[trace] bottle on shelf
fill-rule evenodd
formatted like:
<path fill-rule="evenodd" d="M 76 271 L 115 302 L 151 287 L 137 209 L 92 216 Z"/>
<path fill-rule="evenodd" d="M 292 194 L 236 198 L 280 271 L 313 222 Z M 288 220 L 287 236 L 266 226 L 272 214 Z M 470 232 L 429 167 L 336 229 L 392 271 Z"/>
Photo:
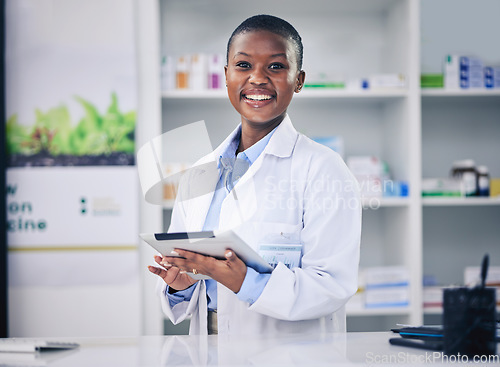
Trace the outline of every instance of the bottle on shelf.
<path fill-rule="evenodd" d="M 451 173 L 452 177 L 460 179 L 462 182 L 464 193 L 466 197 L 473 196 L 477 196 L 477 173 L 474 160 L 470 159 L 466 159 L 453 162 Z"/>
<path fill-rule="evenodd" d="M 161 71 L 161 91 L 167 91 L 175 89 L 176 83 L 175 68 L 175 64 L 174 60 L 172 56 L 165 56 L 162 58 Z"/>
<path fill-rule="evenodd" d="M 222 89 L 224 84 L 224 56 L 221 54 L 213 54 L 209 56 L 208 67 L 208 89 Z"/>
<path fill-rule="evenodd" d="M 189 86 L 191 90 L 197 91 L 206 90 L 207 88 L 207 77 L 206 79 L 207 71 L 207 59 L 205 54 L 198 53 L 191 55 Z"/>
<path fill-rule="evenodd" d="M 477 167 L 477 185 L 478 189 L 477 194 L 482 197 L 486 197 L 490 196 L 490 180 L 489 171 L 487 166 L 482 165 Z"/>
<path fill-rule="evenodd" d="M 189 87 L 189 57 L 187 56 L 181 56 L 177 59 L 176 70 L 176 88 L 179 89 L 188 89 Z"/>

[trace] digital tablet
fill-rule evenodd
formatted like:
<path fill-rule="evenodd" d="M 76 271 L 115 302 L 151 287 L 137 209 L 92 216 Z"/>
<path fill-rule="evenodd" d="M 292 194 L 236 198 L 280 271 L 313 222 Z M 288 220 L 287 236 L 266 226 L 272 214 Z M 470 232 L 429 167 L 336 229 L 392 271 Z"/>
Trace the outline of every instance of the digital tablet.
<path fill-rule="evenodd" d="M 236 234 L 231 231 L 217 232 L 208 231 L 202 232 L 166 233 L 140 234 L 140 237 L 164 256 L 172 256 L 171 252 L 176 248 L 182 249 L 221 259 L 225 258 L 225 251 L 229 248 L 233 250 L 239 258 L 243 260 L 245 264 L 260 273 L 269 273 L 273 271 L 273 267 L 266 262 L 263 258 Z M 197 279 L 207 278 L 206 276 L 202 277 L 190 275 Z"/>

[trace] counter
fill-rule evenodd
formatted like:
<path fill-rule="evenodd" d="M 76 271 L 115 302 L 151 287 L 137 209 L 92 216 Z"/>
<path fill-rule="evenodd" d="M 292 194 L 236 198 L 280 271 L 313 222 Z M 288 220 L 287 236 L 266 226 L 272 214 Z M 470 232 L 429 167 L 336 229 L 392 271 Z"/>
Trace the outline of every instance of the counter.
<path fill-rule="evenodd" d="M 260 337 L 188 336 L 150 336 L 123 338 L 63 338 L 57 340 L 76 342 L 80 344 L 79 349 L 68 351 L 44 352 L 15 357 L 9 354 L 0 353 L 0 365 L 36 365 L 84 367 L 119 366 L 125 367 L 140 366 L 312 366 L 346 366 L 358 364 L 367 365 L 421 365 L 450 363 L 463 365 L 466 360 L 451 360 L 440 352 L 435 352 L 390 345 L 388 340 L 396 335 L 390 332 L 362 332 L 315 335 L 316 336 L 288 335 L 277 337 Z M 499 356 L 492 356 L 489 362 L 499 365 L 500 360 Z"/>

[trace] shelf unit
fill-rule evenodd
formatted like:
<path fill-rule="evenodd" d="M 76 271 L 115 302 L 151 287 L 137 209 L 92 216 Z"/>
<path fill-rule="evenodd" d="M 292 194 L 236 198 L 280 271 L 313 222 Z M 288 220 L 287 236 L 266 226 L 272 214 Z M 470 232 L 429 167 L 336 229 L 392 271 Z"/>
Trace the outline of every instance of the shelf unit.
<path fill-rule="evenodd" d="M 424 206 L 439 206 L 443 207 L 462 206 L 500 206 L 500 198 L 480 197 L 470 197 L 464 198 L 461 197 L 457 198 L 423 198 L 422 202 Z"/>
<path fill-rule="evenodd" d="M 422 278 L 424 273 L 443 265 L 427 259 L 436 253 L 428 248 L 437 240 L 435 230 L 426 231 L 430 223 L 443 221 L 439 216 L 443 212 L 452 218 L 471 215 L 463 212 L 471 211 L 497 215 L 500 207 L 496 199 L 460 199 L 420 198 L 422 177 L 439 177 L 447 174 L 451 162 L 449 157 L 441 157 L 438 147 L 445 141 L 449 155 L 457 154 L 459 144 L 453 136 L 444 137 L 446 130 L 453 131 L 453 111 L 458 105 L 461 115 L 469 116 L 463 111 L 487 111 L 485 127 L 497 134 L 500 126 L 493 116 L 500 116 L 500 90 L 454 91 L 431 89 L 420 90 L 421 53 L 428 51 L 421 44 L 430 8 L 437 6 L 430 0 L 354 0 L 310 1 L 306 10 L 296 1 L 297 7 L 259 0 L 244 8 L 218 0 L 146 0 L 137 3 L 138 8 L 156 16 L 141 27 L 142 38 L 148 45 L 143 51 L 141 73 L 157 80 L 153 84 L 157 98 L 152 102 L 143 98 L 143 109 L 153 108 L 154 114 L 138 123 L 156 134 L 196 121 L 205 120 L 213 147 L 217 146 L 238 123 L 238 116 L 233 110 L 224 91 L 159 91 L 159 62 L 162 56 L 197 52 L 224 53 L 229 34 L 245 17 L 260 13 L 274 14 L 290 21 L 300 32 L 305 45 L 304 66 L 307 76 L 322 71 L 326 62 L 347 77 L 363 77 L 378 73 L 404 73 L 407 81 L 407 88 L 381 90 L 305 89 L 294 97 L 289 113 L 297 130 L 311 137 L 340 135 L 344 138 L 345 155 L 375 155 L 388 162 L 393 178 L 408 180 L 411 196 L 404 198 L 383 198 L 375 208 L 365 198 L 360 266 L 403 265 L 410 271 L 410 307 L 353 310 L 348 312 L 348 330 L 389 330 L 395 323 L 420 324 L 424 321 Z M 482 162 L 495 169 L 496 178 L 500 176 L 498 161 L 484 159 L 484 151 L 480 156 Z M 500 236 L 487 225 L 479 227 L 488 231 L 486 248 L 491 247 L 491 240 Z M 164 230 L 169 226 L 170 203 L 166 203 L 162 215 Z M 469 131 L 465 123 L 459 123 L 460 139 Z M 144 210 L 157 220 L 159 214 L 146 205 Z M 491 148 L 494 136 L 488 135 L 485 151 Z M 156 296 L 144 295 L 151 302 L 157 302 Z M 434 122 L 439 119 L 447 120 L 441 127 Z M 162 313 L 148 315 L 152 321 Z M 442 230 L 437 238 L 446 238 Z M 440 7 L 451 6 L 448 0 Z M 493 149 L 499 157 L 499 146 Z M 462 256 L 469 261 L 471 253 Z M 441 60 L 444 53 L 434 55 Z M 448 226 L 444 231 L 454 230 Z"/>
<path fill-rule="evenodd" d="M 470 158 L 489 167 L 491 177 L 500 177 L 500 105 L 500 89 L 485 89 L 451 90 L 429 88 L 421 90 L 422 112 L 422 177 L 447 177 L 454 160 Z M 447 198 L 425 197 L 422 201 L 423 210 L 422 233 L 423 274 L 434 276 L 439 285 L 463 284 L 465 266 L 479 266 L 485 252 L 489 253 L 491 266 L 500 266 L 500 229 L 497 222 L 500 217 L 500 200 L 496 198 Z M 439 72 L 444 55 L 451 53 L 474 55 L 482 58 L 486 63 L 497 64 L 500 60 L 500 48 L 488 46 L 490 42 L 495 42 L 495 35 L 500 31 L 500 27 L 494 20 L 493 13 L 500 11 L 500 3 L 488 0 L 473 1 L 461 0 L 456 1 L 444 0 L 439 1 L 421 0 L 422 15 L 421 20 L 421 69 L 423 73 Z M 424 321 L 430 323 L 441 322 L 442 308 L 424 309 Z M 443 16 L 446 16 L 446 27 L 443 27 Z M 470 27 L 463 27 L 464 21 L 469 22 Z"/>
<path fill-rule="evenodd" d="M 496 97 L 500 97 L 500 89 L 476 89 L 468 90 L 464 89 L 454 90 L 448 90 L 440 88 L 423 88 L 421 92 L 422 97 L 490 97 L 488 96 Z"/>

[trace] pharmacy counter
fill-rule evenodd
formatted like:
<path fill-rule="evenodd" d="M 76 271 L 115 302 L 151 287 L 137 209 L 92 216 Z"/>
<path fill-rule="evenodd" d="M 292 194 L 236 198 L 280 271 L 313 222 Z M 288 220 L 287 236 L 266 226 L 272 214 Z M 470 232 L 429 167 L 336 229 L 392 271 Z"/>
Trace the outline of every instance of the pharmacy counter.
<path fill-rule="evenodd" d="M 149 336 L 133 338 L 85 338 L 65 339 L 61 341 L 75 341 L 81 344 L 79 348 L 72 351 L 27 353 L 16 356 L 11 353 L 0 353 L 0 365 L 36 365 L 84 367 L 117 366 L 233 366 L 344 366 L 356 364 L 373 365 L 397 364 L 426 365 L 459 362 L 463 364 L 464 360 L 450 360 L 439 352 L 435 352 L 389 345 L 388 339 L 396 336 L 388 331 L 380 333 L 361 333 L 331 334 L 315 336 L 285 336 L 274 338 L 206 336 Z"/>

